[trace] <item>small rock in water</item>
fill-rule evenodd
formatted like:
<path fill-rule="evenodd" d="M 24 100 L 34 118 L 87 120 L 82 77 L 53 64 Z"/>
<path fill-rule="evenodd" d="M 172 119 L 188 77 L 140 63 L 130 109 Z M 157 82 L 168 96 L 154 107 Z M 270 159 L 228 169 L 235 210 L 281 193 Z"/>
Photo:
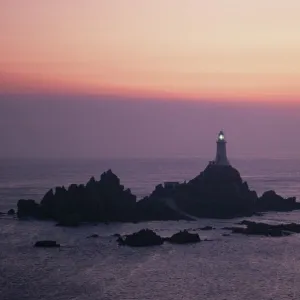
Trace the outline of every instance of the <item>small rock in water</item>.
<path fill-rule="evenodd" d="M 60 244 L 56 244 L 58 243 L 55 241 L 49 240 L 46 240 L 42 241 L 37 241 L 34 246 L 37 247 L 48 247 L 46 248 L 60 247 Z"/>
<path fill-rule="evenodd" d="M 227 233 L 223 233 L 222 236 L 227 237 L 231 235 Z"/>
<path fill-rule="evenodd" d="M 87 237 L 89 238 L 98 238 L 100 236 L 97 234 L 93 234 L 89 236 Z"/>
<path fill-rule="evenodd" d="M 206 226 L 204 227 L 199 229 L 204 231 L 207 230 L 214 230 L 215 228 L 211 226 Z"/>
<path fill-rule="evenodd" d="M 125 236 L 125 238 L 119 237 L 117 240 L 120 245 L 126 245 L 134 247 L 139 247 L 150 246 L 159 245 L 163 244 L 164 240 L 164 239 L 151 230 L 147 229 L 143 229 L 138 232 Z"/>
<path fill-rule="evenodd" d="M 7 213 L 9 215 L 15 215 L 15 210 L 14 209 L 10 209 Z"/>
<path fill-rule="evenodd" d="M 169 243 L 180 244 L 193 243 L 197 243 L 201 241 L 199 235 L 196 233 L 189 233 L 188 231 L 184 230 L 185 231 L 181 231 L 173 235 L 169 238 L 167 238 L 167 241 L 171 242 Z"/>
<path fill-rule="evenodd" d="M 292 224 L 282 224 L 274 225 L 263 223 L 258 223 L 251 221 L 250 221 L 245 220 L 239 223 L 246 226 L 246 228 L 240 227 L 232 227 L 231 229 L 233 233 L 237 233 L 249 235 L 259 235 L 275 237 L 287 236 L 293 233 L 300 233 L 300 224 L 290 223 Z"/>

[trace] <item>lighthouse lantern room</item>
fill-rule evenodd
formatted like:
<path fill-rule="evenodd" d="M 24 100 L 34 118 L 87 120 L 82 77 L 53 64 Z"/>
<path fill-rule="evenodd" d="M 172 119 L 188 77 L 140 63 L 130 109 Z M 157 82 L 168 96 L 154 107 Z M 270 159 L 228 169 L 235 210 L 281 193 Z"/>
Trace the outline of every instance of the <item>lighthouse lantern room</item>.
<path fill-rule="evenodd" d="M 227 158 L 226 147 L 226 143 L 225 136 L 222 130 L 218 135 L 217 144 L 217 148 L 216 157 L 214 163 L 216 165 L 225 166 L 229 166 L 230 164 Z"/>

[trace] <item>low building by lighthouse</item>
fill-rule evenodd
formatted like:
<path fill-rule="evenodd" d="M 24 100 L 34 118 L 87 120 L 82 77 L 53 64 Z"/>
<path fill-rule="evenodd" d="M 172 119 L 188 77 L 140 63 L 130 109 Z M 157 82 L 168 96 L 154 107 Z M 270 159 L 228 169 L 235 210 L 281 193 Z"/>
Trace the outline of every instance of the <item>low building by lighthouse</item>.
<path fill-rule="evenodd" d="M 225 166 L 229 166 L 230 164 L 227 157 L 226 147 L 226 143 L 225 136 L 223 132 L 224 131 L 220 131 L 219 135 L 218 133 L 217 146 L 216 157 L 214 161 L 213 162 L 214 165 Z"/>

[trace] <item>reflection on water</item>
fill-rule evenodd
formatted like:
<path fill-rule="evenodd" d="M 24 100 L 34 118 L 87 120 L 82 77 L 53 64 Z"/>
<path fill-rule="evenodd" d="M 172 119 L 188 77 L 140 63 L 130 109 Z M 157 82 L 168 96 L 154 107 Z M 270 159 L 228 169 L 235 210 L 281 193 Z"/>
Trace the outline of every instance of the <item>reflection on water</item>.
<path fill-rule="evenodd" d="M 23 222 L 11 219 L 0 219 L 0 267 L 1 271 L 0 282 L 1 289 L 0 294 L 2 300 L 23 299 L 109 299 L 113 300 L 124 299 L 210 299 L 214 300 L 235 299 L 269 299 L 300 299 L 300 251 L 300 240 L 298 235 L 281 238 L 249 237 L 238 235 L 222 236 L 222 228 L 240 220 L 205 220 L 189 222 L 155 222 L 135 224 L 116 224 L 92 226 L 84 226 L 76 229 L 55 227 L 51 222 Z M 183 229 L 194 230 L 199 233 L 202 239 L 206 238 L 214 240 L 193 245 L 173 245 L 166 243 L 161 246 L 142 248 L 119 247 L 112 235 L 116 233 L 127 234 L 142 228 L 152 228 L 164 237 Z M 255 219 L 273 221 L 295 221 L 299 219 L 300 213 L 269 214 Z M 40 249 L 32 246 L 38 239 L 54 239 L 63 245 L 60 249 Z M 213 225 L 218 228 L 213 231 L 202 231 L 197 228 L 205 225 Z M 94 233 L 99 234 L 100 238 L 90 239 L 86 237 Z"/>

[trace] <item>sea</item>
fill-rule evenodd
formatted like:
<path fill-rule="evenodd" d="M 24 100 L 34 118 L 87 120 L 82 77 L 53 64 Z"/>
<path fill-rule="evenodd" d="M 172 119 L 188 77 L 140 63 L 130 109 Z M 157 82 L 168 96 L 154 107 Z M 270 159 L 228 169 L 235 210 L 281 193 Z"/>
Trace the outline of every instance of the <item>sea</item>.
<path fill-rule="evenodd" d="M 220 220 L 204 219 L 193 221 L 174 221 L 133 223 L 91 224 L 75 228 L 56 227 L 54 222 L 46 221 L 20 221 L 14 217 L 4 215 L 0 217 L 0 300 L 35 300 L 39 299 L 54 300 L 74 299 L 79 300 L 91 299 L 116 300 L 175 300 L 179 299 L 234 300 L 296 300 L 300 299 L 300 235 L 276 238 L 232 234 L 224 236 L 227 231 L 222 227 L 231 226 L 243 219 Z M 166 181 L 187 181 L 195 177 L 206 167 L 208 160 L 199 158 L 155 158 L 147 159 L 18 159 L 0 160 L 0 211 L 5 213 L 12 208 L 16 209 L 18 199 L 33 199 L 39 201 L 48 190 L 57 186 L 67 186 L 72 183 L 86 183 L 92 175 L 98 180 L 103 172 L 110 169 L 119 176 L 122 184 L 130 189 L 140 199 L 152 192 L 156 185 Z M 238 169 L 243 179 L 260 195 L 265 191 L 272 190 L 285 197 L 295 196 L 300 202 L 300 160 L 284 159 L 236 159 L 231 161 L 232 165 Z M 198 233 L 203 241 L 197 244 L 183 245 L 173 245 L 166 243 L 161 246 L 142 248 L 134 248 L 118 246 L 114 234 L 130 234 L 143 228 L 150 228 L 165 237 L 184 229 Z M 279 223 L 300 222 L 300 212 L 295 211 L 286 213 L 269 213 L 247 219 L 275 224 Z M 55 240 L 61 244 L 61 248 L 49 249 L 33 248 L 35 241 L 44 239 Z M 207 225 L 215 227 L 213 231 L 203 231 L 199 228 Z M 98 234 L 99 238 L 87 238 L 93 234 Z"/>

